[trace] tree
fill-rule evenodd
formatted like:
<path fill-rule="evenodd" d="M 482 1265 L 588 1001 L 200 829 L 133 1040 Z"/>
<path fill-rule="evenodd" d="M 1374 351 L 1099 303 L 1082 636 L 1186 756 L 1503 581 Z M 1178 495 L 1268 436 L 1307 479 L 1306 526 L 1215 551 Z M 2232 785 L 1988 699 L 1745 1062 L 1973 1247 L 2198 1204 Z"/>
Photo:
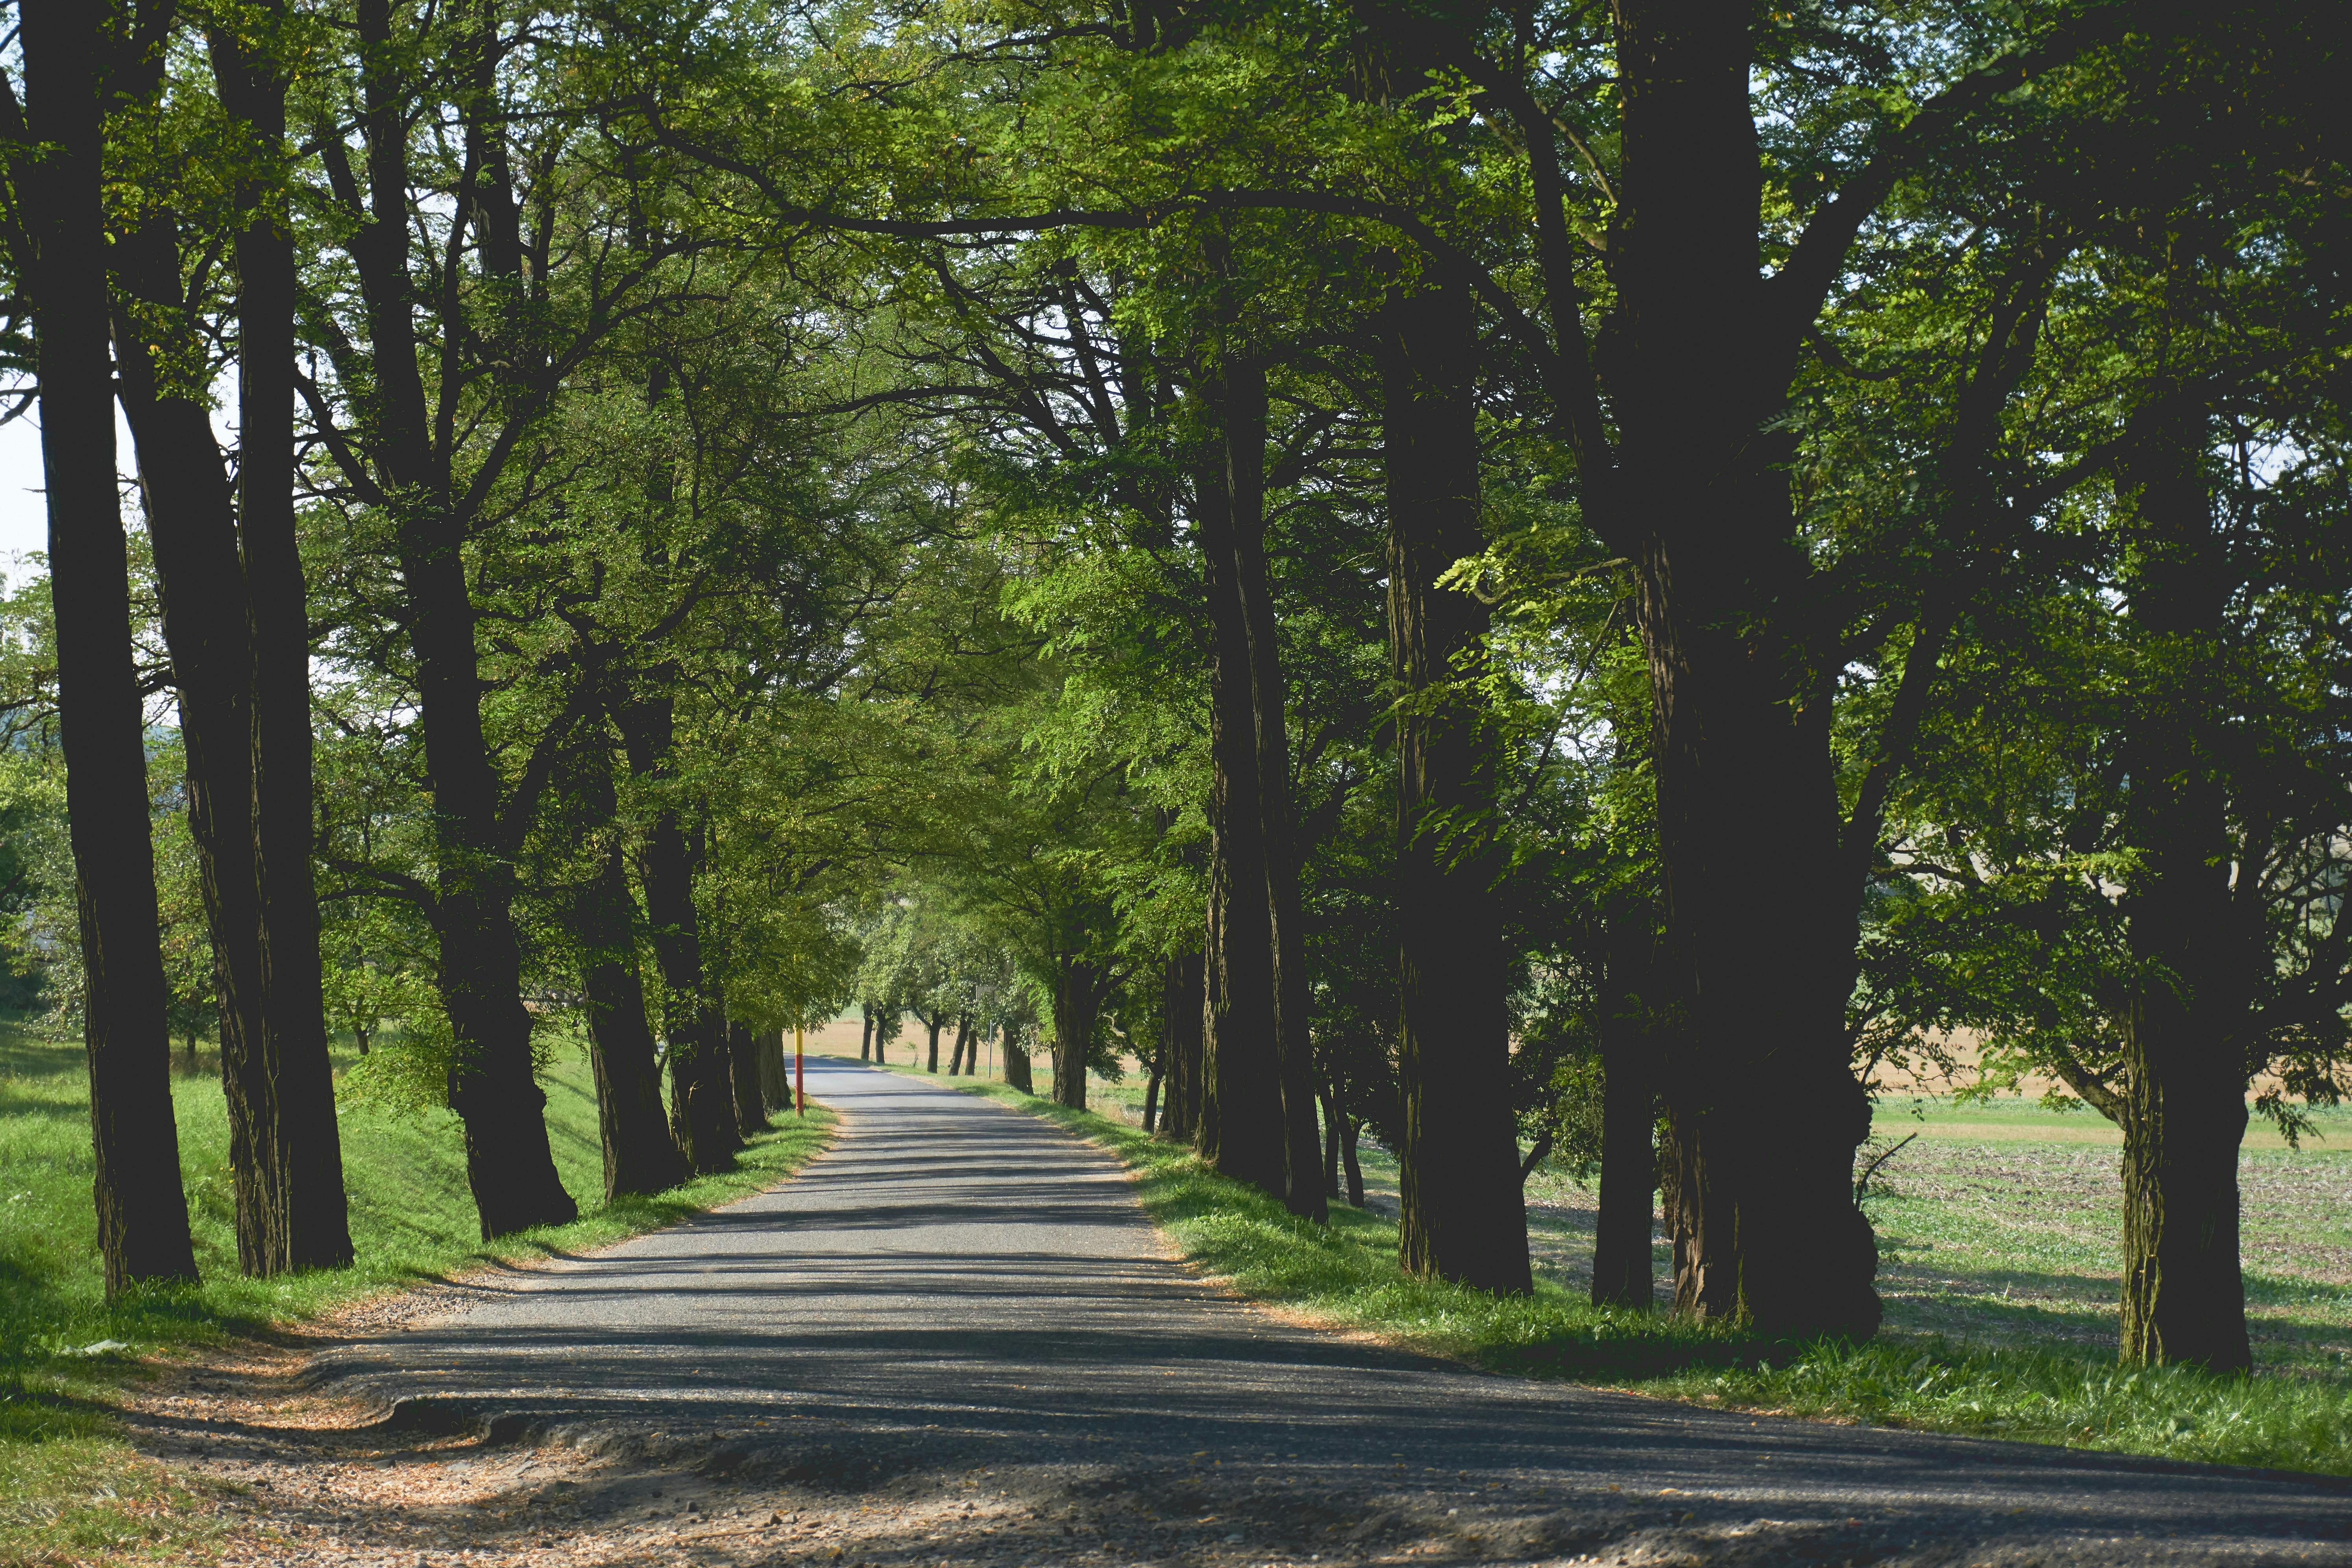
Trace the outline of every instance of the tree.
<path fill-rule="evenodd" d="M 1477 288 L 1528 355 L 1575 472 L 1583 520 L 1641 574 L 1641 627 L 1652 671 L 1664 937 L 1660 963 L 1680 1307 L 1777 1331 L 1867 1333 L 1877 1324 L 1873 1245 L 1850 1200 L 1852 1152 L 1868 1122 L 1839 1019 L 1853 983 L 1856 923 L 1889 785 L 1904 771 L 1943 639 L 2008 542 L 2083 475 L 1984 460 L 2020 412 L 2011 398 L 2035 363 L 2040 294 L 2069 243 L 2029 194 L 2071 174 L 2069 134 L 2097 132 L 2119 64 L 2135 58 L 2130 5 L 2025 16 L 2015 25 L 1962 12 L 1933 60 L 1916 51 L 1925 37 L 1852 13 L 1630 5 L 1601 27 L 1573 13 L 1439 19 L 1381 8 L 1370 19 L 1393 45 L 1461 74 L 1468 107 L 1508 127 L 1526 152 L 1538 310 L 1442 233 L 1417 236 L 1423 252 Z M 1916 411 L 1936 494 L 1893 532 L 1937 571 L 1872 599 L 1856 572 L 1898 539 L 1811 531 L 1787 465 L 1811 443 L 1837 443 L 1811 390 L 1867 374 L 1840 342 L 1869 343 L 1885 281 L 1991 262 L 2002 303 L 1950 363 L 1973 369 L 1904 389 Z M 1833 764 L 1832 712 L 1874 657 L 1907 626 L 1906 700 L 1870 708 L 1885 721 L 1851 793 Z M 2081 89 L 2017 93 L 2021 84 L 2056 80 Z"/>
<path fill-rule="evenodd" d="M 381 901 L 337 900 L 321 916 L 324 1001 L 329 1026 L 352 1035 L 358 1055 L 368 1057 L 383 1029 L 430 1013 L 434 1006 L 429 965 L 429 933 L 401 915 L 414 913 Z"/>
<path fill-rule="evenodd" d="M 255 10 L 207 32 L 209 58 L 224 110 L 249 137 L 243 176 L 231 195 L 246 216 L 233 242 L 238 277 L 238 444 L 236 513 L 250 629 L 252 800 L 264 999 L 260 1045 L 286 1153 L 285 1237 L 268 1258 L 274 1268 L 337 1266 L 352 1258 L 328 1059 L 319 913 L 311 859 L 313 778 L 309 600 L 298 540 L 295 419 L 296 244 L 288 184 L 279 173 L 286 153 L 289 15 L 283 0 L 260 0 Z"/>
<path fill-rule="evenodd" d="M 248 167 L 230 197 L 252 215 L 239 238 L 238 354 L 243 420 L 236 485 L 209 424 L 208 288 L 203 253 L 226 218 L 183 177 L 192 84 L 169 82 L 170 19 L 121 58 L 109 86 L 121 104 L 111 149 L 123 187 L 141 194 L 117 218 L 112 301 L 119 397 L 133 434 L 186 768 L 187 825 L 198 864 L 215 976 L 241 1268 L 255 1275 L 349 1264 L 352 1255 L 321 1000 L 316 907 L 310 874 L 309 620 L 293 525 L 291 237 L 268 209 L 282 200 L 283 80 L 232 28 L 215 35 L 216 75 L 257 140 L 234 154 Z M 258 628 L 274 639 L 266 658 L 256 647 Z M 274 773 L 266 794 L 257 771 L 266 758 Z"/>
<path fill-rule="evenodd" d="M 549 661 L 536 639 L 504 644 L 492 629 L 547 584 L 530 574 L 517 518 L 554 500 L 539 488 L 561 427 L 555 416 L 605 341 L 662 293 L 675 239 L 638 226 L 616 269 L 589 265 L 646 194 L 642 163 L 594 135 L 597 110 L 558 92 L 558 83 L 591 89 L 599 78 L 555 63 L 593 59 L 593 37 L 563 28 L 538 33 L 496 5 L 410 12 L 381 0 L 360 0 L 343 73 L 357 85 L 359 162 L 342 132 L 319 137 L 319 180 L 304 195 L 340 252 L 304 277 L 303 313 L 331 375 L 303 374 L 297 383 L 334 481 L 318 488 L 361 552 L 345 579 L 347 627 L 338 651 L 396 679 L 413 691 L 435 833 L 429 887 L 405 887 L 436 926 L 442 1005 L 453 1034 L 448 1100 L 467 1128 L 469 1173 L 485 1236 L 572 1218 L 577 1206 L 562 1187 L 544 1139 L 543 1095 L 534 1081 L 512 864 L 575 719 L 603 696 L 576 676 L 569 649 Z M 674 832 L 657 826 L 647 848 L 656 948 L 673 991 L 689 983 L 691 894 L 676 874 Z M 612 707 L 637 771 L 658 773 L 667 716 L 659 695 Z M 527 679 L 547 701 L 486 710 L 486 658 L 495 684 Z M 697 1166 L 725 1160 L 733 1146 L 698 1118 Z M 428 130 L 444 112 L 457 130 L 447 143 Z M 473 571 L 487 551 L 503 571 Z M 512 736 L 497 726 L 512 719 L 530 728 Z"/>
<path fill-rule="evenodd" d="M 2035 432 L 2042 451 L 2072 451 L 2078 481 L 2055 516 L 2007 570 L 2007 603 L 1982 605 L 1954 629 L 1948 704 L 1928 717 L 1927 765 L 1903 793 L 1857 1013 L 1891 1049 L 1961 1021 L 1989 1037 L 1988 1089 L 2048 1073 L 2124 1131 L 2124 1359 L 2242 1370 L 2250 1362 L 2239 1261 L 2237 1161 L 2250 1100 L 2293 1130 L 2295 1100 L 2331 1101 L 2340 1091 L 2345 996 L 2333 907 L 2341 830 L 2330 685 L 2342 651 L 2323 626 L 2345 590 L 2331 562 L 2343 461 L 2339 416 L 2316 358 L 2344 341 L 2333 233 L 2307 195 L 2303 171 L 2334 155 L 2311 138 L 2320 62 L 2342 47 L 2335 21 L 2284 9 L 2235 14 L 2208 28 L 2153 39 L 2118 63 L 2111 117 L 2071 147 L 2061 213 L 2095 264 L 2059 275 L 2042 337 L 2073 347 L 2041 401 L 2078 410 L 2079 427 Z M 2225 152 L 2201 130 L 2220 115 L 2240 127 Z"/>
<path fill-rule="evenodd" d="M 661 1068 L 652 1030 L 641 959 L 646 926 L 631 884 L 628 832 L 619 812 L 613 738 L 601 717 L 585 721 L 566 751 L 564 773 L 553 791 L 560 806 L 541 826 L 541 841 L 559 865 L 548 868 L 537 880 L 562 889 L 555 903 L 556 923 L 572 948 L 597 1094 L 605 1200 L 658 1193 L 684 1180 L 693 1166 L 671 1131 L 661 1095 Z"/>
<path fill-rule="evenodd" d="M 1381 321 L 1391 640 L 1397 687 L 1400 971 L 1399 1074 L 1403 1094 L 1400 1252 L 1408 1271 L 1513 1293 L 1531 1290 L 1516 1138 L 1503 1079 L 1508 1066 L 1504 936 L 1496 885 L 1496 746 L 1475 695 L 1465 701 L 1459 686 L 1482 651 L 1488 614 L 1474 594 L 1438 580 L 1457 561 L 1482 553 L 1478 448 L 1473 397 L 1476 331 L 1466 291 L 1443 286 L 1391 295 Z"/>
<path fill-rule="evenodd" d="M 102 182 L 102 89 L 106 63 L 116 52 L 121 20 L 113 7 L 33 0 L 20 11 L 26 89 L 21 114 L 12 96 L 0 100 L 22 226 L 9 236 L 16 274 L 32 300 L 38 360 L 58 706 L 87 991 L 83 1026 L 89 1065 L 99 1242 L 109 1298 L 139 1282 L 195 1279 L 168 1077 L 167 991 L 160 955 L 154 869 L 149 843 L 143 710 L 132 666 L 127 553 L 115 485 Z"/>
<path fill-rule="evenodd" d="M 1989 1089 L 2046 1073 L 2124 1132 L 2124 1359 L 2243 1370 L 2250 1362 L 2238 1253 L 2237 1160 L 2250 1099 L 2292 1134 L 2301 1127 L 2293 1100 L 2332 1101 L 2340 1094 L 2352 972 L 2334 906 L 2344 875 L 2341 779 L 2334 760 L 2336 639 L 2310 635 L 2345 592 L 2318 542 L 2342 521 L 2322 496 L 2341 483 L 2342 449 L 2273 401 L 2242 389 L 2212 408 L 2158 389 L 2131 423 L 2107 491 L 2084 508 L 2093 551 L 2069 582 L 1979 626 L 1955 659 L 1963 679 L 1934 735 L 1936 767 L 1905 795 L 1900 873 L 1868 951 L 1867 991 L 1918 1033 L 1967 1026 L 1985 1032 Z M 2252 450 L 2297 427 L 2299 456 L 2262 483 Z M 2229 368 L 2210 337 L 2198 346 L 2200 376 Z"/>

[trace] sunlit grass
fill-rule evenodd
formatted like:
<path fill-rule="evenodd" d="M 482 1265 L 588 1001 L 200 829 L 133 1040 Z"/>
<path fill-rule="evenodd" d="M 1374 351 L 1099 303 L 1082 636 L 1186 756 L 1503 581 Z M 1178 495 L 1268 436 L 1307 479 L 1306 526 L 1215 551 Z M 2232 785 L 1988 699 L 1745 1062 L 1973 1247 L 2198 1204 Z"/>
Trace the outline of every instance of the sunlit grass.
<path fill-rule="evenodd" d="M 236 1274 L 225 1104 L 215 1075 L 174 1076 L 182 1172 L 204 1282 L 194 1288 L 142 1290 L 107 1304 L 96 1252 L 86 1073 L 79 1047 L 0 1021 L 0 1565 L 169 1559 L 194 1548 L 210 1528 L 186 1488 L 123 1444 L 109 1409 L 125 1382 L 152 1374 L 150 1360 L 306 1320 L 357 1300 L 483 1268 L 600 1247 L 765 1188 L 807 1162 L 828 1138 L 835 1118 L 814 1105 L 804 1121 L 787 1116 L 747 1150 L 734 1170 L 696 1179 L 657 1197 L 602 1205 L 602 1163 L 592 1075 L 581 1050 L 562 1047 L 546 1080 L 548 1125 L 560 1174 L 584 1211 L 577 1223 L 480 1241 L 457 1120 L 446 1110 L 407 1116 L 348 1106 L 340 1116 L 356 1267 L 256 1281 Z"/>

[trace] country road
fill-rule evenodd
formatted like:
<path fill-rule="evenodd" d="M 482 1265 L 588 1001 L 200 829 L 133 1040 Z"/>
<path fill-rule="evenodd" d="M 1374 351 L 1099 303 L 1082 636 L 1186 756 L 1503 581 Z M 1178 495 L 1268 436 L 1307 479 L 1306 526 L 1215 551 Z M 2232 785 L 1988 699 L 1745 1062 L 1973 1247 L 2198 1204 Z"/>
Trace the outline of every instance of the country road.
<path fill-rule="evenodd" d="M 2138 1461 L 2046 1447 L 1766 1419 L 1465 1371 L 1286 1324 L 1194 1279 L 1171 1258 L 1112 1160 L 1043 1121 L 938 1086 L 835 1061 L 812 1062 L 809 1090 L 845 1116 L 840 1142 L 799 1177 L 771 1193 L 609 1251 L 511 1276 L 457 1313 L 343 1344 L 319 1363 L 320 1385 L 397 1412 L 344 1456 L 354 1499 L 413 1442 L 437 1442 L 436 1466 L 476 1468 L 478 1500 L 417 1536 L 349 1501 L 285 1562 L 493 1562 L 1206 1564 L 1453 1561 L 1724 1563 L 2352 1563 L 2352 1484 Z"/>

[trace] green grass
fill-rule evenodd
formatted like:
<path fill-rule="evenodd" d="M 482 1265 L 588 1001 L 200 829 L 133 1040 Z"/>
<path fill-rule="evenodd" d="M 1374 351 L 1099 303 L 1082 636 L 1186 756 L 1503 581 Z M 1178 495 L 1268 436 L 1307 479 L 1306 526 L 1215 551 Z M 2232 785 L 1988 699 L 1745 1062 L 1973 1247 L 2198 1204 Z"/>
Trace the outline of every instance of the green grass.
<path fill-rule="evenodd" d="M 1531 1297 L 1513 1299 L 1405 1278 L 1398 1269 L 1394 1221 L 1336 1204 L 1328 1228 L 1300 1223 L 1264 1194 L 1204 1171 L 1188 1150 L 1145 1136 L 1128 1118 L 1139 1091 L 1128 1085 L 1099 1085 L 1108 1115 L 1074 1111 L 993 1083 L 956 1082 L 957 1087 L 1048 1118 L 1116 1152 L 1132 1170 L 1142 1204 L 1192 1263 L 1248 1296 L 1403 1346 L 1460 1359 L 1499 1372 L 1567 1379 L 1741 1409 L 2045 1442 L 2181 1459 L 2352 1474 L 2352 1400 L 2344 1379 L 2298 1366 L 2236 1379 L 2181 1369 L 2129 1370 L 2116 1364 L 2112 1342 L 1976 1343 L 1906 1325 L 1898 1300 L 1888 1330 L 1870 1343 L 1795 1342 L 1695 1325 L 1663 1314 L 1599 1310 L 1547 1269 Z M 1366 1173 L 1375 1188 L 1385 1172 L 1377 1162 Z M 1897 1249 L 1912 1245 L 1897 1222 Z"/>
<path fill-rule="evenodd" d="M 1923 1134 L 1891 1161 L 1867 1205 L 1882 1246 L 1880 1287 L 1898 1327 L 1961 1339 L 2112 1352 L 2117 1340 L 2117 1283 L 2121 1268 L 2118 1146 L 2082 1138 L 2106 1130 L 2096 1119 L 2030 1117 L 2012 1106 L 2006 1120 L 1961 1121 L 1978 1107 L 1932 1108 L 1923 1121 L 1882 1112 L 1882 1129 Z M 2343 1201 L 2352 1185 L 2352 1139 L 2305 1140 L 2302 1150 L 2253 1143 L 2241 1154 L 2242 1245 L 2251 1336 L 2257 1363 L 2266 1372 L 2334 1384 L 2343 1393 L 2352 1346 L 2352 1215 Z"/>
<path fill-rule="evenodd" d="M 203 1284 L 137 1292 L 107 1304 L 96 1256 L 86 1074 L 79 1047 L 0 1019 L 0 1565 L 184 1558 L 203 1546 L 209 1508 L 182 1481 L 134 1454 L 121 1437 L 110 1407 L 129 1381 L 153 1374 L 150 1361 L 313 1318 L 351 1302 L 481 1268 L 596 1248 L 769 1186 L 809 1160 L 826 1141 L 835 1118 L 815 1109 L 755 1142 L 734 1170 L 694 1180 L 659 1197 L 601 1205 L 602 1168 L 593 1081 L 583 1051 L 562 1047 L 546 1080 L 548 1128 L 562 1176 L 584 1210 L 579 1222 L 480 1241 L 455 1117 L 446 1110 L 406 1116 L 347 1106 L 340 1117 L 356 1266 L 258 1281 L 236 1274 L 225 1106 L 215 1074 L 174 1074 L 182 1166 Z"/>

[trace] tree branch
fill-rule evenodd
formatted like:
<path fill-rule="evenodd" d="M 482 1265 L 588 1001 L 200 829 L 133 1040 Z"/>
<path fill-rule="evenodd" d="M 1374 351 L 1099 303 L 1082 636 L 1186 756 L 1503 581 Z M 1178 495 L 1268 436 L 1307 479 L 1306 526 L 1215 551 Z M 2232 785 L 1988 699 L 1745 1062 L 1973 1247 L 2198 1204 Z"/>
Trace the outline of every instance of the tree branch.
<path fill-rule="evenodd" d="M 1967 118 L 2002 95 L 2065 63 L 2088 49 L 2118 37 L 2141 12 L 2136 4 L 2099 4 L 2061 24 L 2037 42 L 1998 58 L 1969 72 L 1921 107 L 1906 122 L 1885 135 L 1875 154 L 1818 207 L 1787 261 L 1766 285 L 1766 296 L 1792 347 L 1813 323 L 1859 230 L 1900 181 Z"/>
<path fill-rule="evenodd" d="M 2125 1119 L 2126 1109 L 2122 1097 L 2098 1075 L 2084 1066 L 2069 1047 L 2061 1045 L 2053 1047 L 2052 1071 L 2081 1098 L 2110 1121 L 2121 1125 Z"/>

